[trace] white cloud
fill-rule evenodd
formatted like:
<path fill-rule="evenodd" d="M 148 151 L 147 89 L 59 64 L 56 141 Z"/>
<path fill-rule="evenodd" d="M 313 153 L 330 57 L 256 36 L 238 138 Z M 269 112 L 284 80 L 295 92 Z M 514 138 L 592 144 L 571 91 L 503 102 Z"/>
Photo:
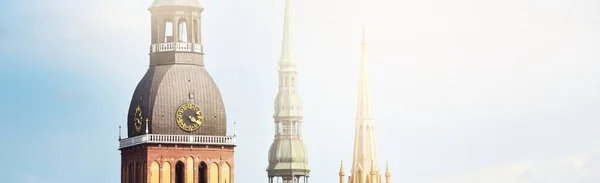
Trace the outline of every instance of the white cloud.
<path fill-rule="evenodd" d="M 600 177 L 597 172 L 600 170 L 600 151 L 591 151 L 593 152 L 578 154 L 580 155 L 569 156 L 545 162 L 526 162 L 511 164 L 500 165 L 481 170 L 463 173 L 450 174 L 437 177 L 426 183 L 590 183 L 600 181 Z"/>

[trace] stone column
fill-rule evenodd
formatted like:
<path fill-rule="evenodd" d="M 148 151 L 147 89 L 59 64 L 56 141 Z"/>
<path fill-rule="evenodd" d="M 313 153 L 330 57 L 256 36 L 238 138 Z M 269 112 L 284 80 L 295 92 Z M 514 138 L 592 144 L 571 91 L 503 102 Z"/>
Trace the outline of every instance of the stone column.
<path fill-rule="evenodd" d="M 158 176 L 159 178 L 159 183 L 163 183 L 163 169 L 162 167 L 164 166 L 164 162 L 160 161 L 159 164 L 159 172 L 158 170 L 159 176 Z"/>
<path fill-rule="evenodd" d="M 193 167 L 194 172 L 193 174 L 194 176 L 194 180 L 193 178 L 194 182 L 192 183 L 198 183 L 199 181 L 199 172 L 200 162 L 194 161 L 194 167 L 193 165 L 194 169 Z"/>
<path fill-rule="evenodd" d="M 178 29 L 179 31 L 179 25 L 178 18 L 179 17 L 175 16 L 173 18 L 173 27 L 172 25 L 173 31 L 173 41 L 171 42 L 176 43 L 177 43 L 179 38 L 179 34 Z"/>
<path fill-rule="evenodd" d="M 229 183 L 233 183 L 235 182 L 234 177 L 235 177 L 234 170 L 235 169 L 234 166 L 233 159 L 233 155 L 231 156 L 232 158 L 229 162 L 230 162 L 229 165 L 229 175 L 230 173 Z"/>
<path fill-rule="evenodd" d="M 175 172 L 177 165 L 176 163 L 174 164 L 172 164 L 171 168 L 170 166 L 171 170 L 171 183 L 175 183 L 176 179 L 175 180 L 176 174 L 176 170 Z M 178 161 L 174 161 L 176 162 Z"/>

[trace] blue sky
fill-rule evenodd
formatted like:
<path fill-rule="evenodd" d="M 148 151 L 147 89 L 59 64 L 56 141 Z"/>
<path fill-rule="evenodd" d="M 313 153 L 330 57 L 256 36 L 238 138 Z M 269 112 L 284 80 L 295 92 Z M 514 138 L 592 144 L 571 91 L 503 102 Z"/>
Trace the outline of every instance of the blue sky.
<path fill-rule="evenodd" d="M 366 23 L 374 110 L 380 164 L 389 159 L 393 182 L 426 183 L 481 183 L 588 183 L 600 181 L 594 173 L 600 171 L 600 112 L 600 13 L 600 2 L 592 0 L 553 0 L 457 1 L 427 0 L 414 1 L 378 0 L 363 2 L 356 0 L 294 0 L 293 11 L 294 42 L 299 68 L 299 90 L 304 103 L 304 138 L 310 155 L 311 182 L 336 182 L 340 160 L 351 161 L 361 24 Z M 66 183 L 92 179 L 90 183 L 118 182 L 120 154 L 117 149 L 118 125 L 124 125 L 131 94 L 148 67 L 149 7 L 151 0 L 133 1 L 106 0 L 102 1 L 42 0 L 16 1 L 8 0 L 0 8 L 0 122 L 0 154 L 10 166 L 2 166 L 0 175 L 15 183 Z M 273 122 L 273 103 L 277 90 L 277 61 L 280 55 L 283 0 L 226 1 L 204 0 L 203 31 L 207 67 L 221 91 L 229 119 L 238 121 L 239 146 L 236 150 L 236 180 L 242 182 L 266 181 L 267 152 L 272 139 Z"/>

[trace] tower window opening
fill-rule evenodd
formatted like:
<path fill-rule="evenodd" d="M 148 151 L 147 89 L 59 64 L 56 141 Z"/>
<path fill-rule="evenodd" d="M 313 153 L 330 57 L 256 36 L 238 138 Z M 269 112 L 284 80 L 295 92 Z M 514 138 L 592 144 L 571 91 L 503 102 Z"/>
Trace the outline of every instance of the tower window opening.
<path fill-rule="evenodd" d="M 282 134 L 285 135 L 289 134 L 289 125 L 287 124 L 283 124 Z"/>
<path fill-rule="evenodd" d="M 165 36 L 163 41 L 166 43 L 173 42 L 173 22 L 169 21 L 168 20 L 165 24 L 164 36 Z"/>
<path fill-rule="evenodd" d="M 175 183 L 184 183 L 184 164 L 182 162 L 178 162 L 176 165 L 175 178 Z"/>
<path fill-rule="evenodd" d="M 203 161 L 199 166 L 199 170 L 198 170 L 199 172 L 198 177 L 199 175 L 198 183 L 207 183 L 207 166 Z"/>
<path fill-rule="evenodd" d="M 188 30 L 187 21 L 185 18 L 180 18 L 178 22 L 178 42 L 189 42 L 188 39 L 188 33 L 187 28 Z"/>
<path fill-rule="evenodd" d="M 283 135 L 284 133 L 284 127 L 283 123 L 279 122 L 278 125 L 278 127 L 279 135 Z"/>

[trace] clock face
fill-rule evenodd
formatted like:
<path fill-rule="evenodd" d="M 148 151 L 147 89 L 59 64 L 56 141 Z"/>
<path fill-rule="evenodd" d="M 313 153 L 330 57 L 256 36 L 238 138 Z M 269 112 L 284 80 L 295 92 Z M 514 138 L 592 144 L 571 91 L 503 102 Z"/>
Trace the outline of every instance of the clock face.
<path fill-rule="evenodd" d="M 182 130 L 190 132 L 194 131 L 198 129 L 199 129 L 203 122 L 203 115 L 199 107 L 191 103 L 186 103 L 188 104 L 184 104 L 179 107 L 176 113 L 176 120 L 178 125 Z"/>
<path fill-rule="evenodd" d="M 142 127 L 142 111 L 140 106 L 138 105 L 135 109 L 133 121 L 134 123 L 135 131 L 139 133 L 141 131 Z"/>

